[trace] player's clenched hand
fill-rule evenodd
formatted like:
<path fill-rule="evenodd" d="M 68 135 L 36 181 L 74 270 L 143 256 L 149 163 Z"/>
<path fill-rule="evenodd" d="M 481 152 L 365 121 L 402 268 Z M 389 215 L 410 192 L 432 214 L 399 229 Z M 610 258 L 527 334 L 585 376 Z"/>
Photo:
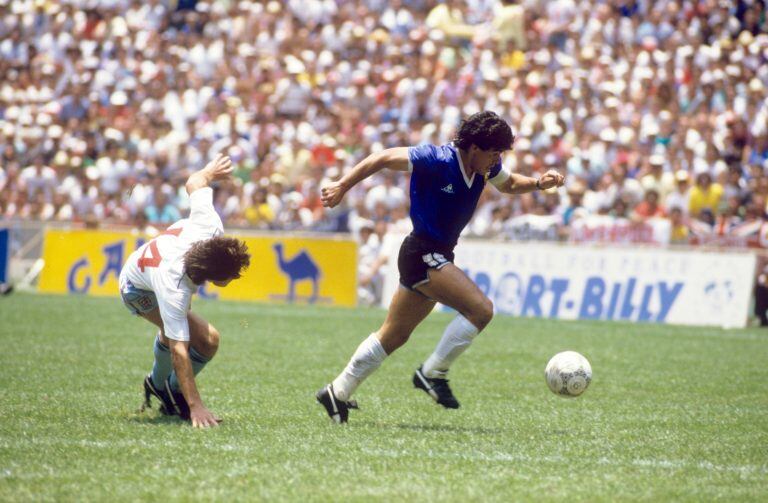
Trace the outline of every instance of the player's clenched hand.
<path fill-rule="evenodd" d="M 212 180 L 216 181 L 226 179 L 232 173 L 234 168 L 231 160 L 229 156 L 219 153 L 215 158 L 206 165 L 205 169 L 209 174 Z"/>
<path fill-rule="evenodd" d="M 332 208 L 339 204 L 345 194 L 346 190 L 340 181 L 336 181 L 329 184 L 321 189 L 321 200 L 324 206 Z"/>
<path fill-rule="evenodd" d="M 565 177 L 561 174 L 554 170 L 547 170 L 539 179 L 539 186 L 544 190 L 554 187 L 559 187 L 563 185 L 565 181 Z"/>
<path fill-rule="evenodd" d="M 198 428 L 203 428 L 217 426 L 221 420 L 203 406 L 199 405 L 190 409 L 190 419 L 193 427 Z"/>

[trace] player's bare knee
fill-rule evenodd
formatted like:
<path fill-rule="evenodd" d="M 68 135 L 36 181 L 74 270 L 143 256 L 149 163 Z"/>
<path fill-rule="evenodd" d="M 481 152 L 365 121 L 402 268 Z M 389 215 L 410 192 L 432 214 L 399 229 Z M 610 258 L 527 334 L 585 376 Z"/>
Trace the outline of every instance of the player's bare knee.
<path fill-rule="evenodd" d="M 216 328 L 211 325 L 209 327 L 208 338 L 207 342 L 209 350 L 210 351 L 208 356 L 212 357 L 218 349 L 220 342 L 220 334 Z"/>
<path fill-rule="evenodd" d="M 479 305 L 474 308 L 468 317 L 469 321 L 475 325 L 479 332 L 481 331 L 491 322 L 494 312 L 492 300 L 485 298 Z"/>
<path fill-rule="evenodd" d="M 494 315 L 494 307 L 493 303 L 489 298 L 485 298 L 483 303 L 482 314 L 483 328 L 490 323 Z"/>
<path fill-rule="evenodd" d="M 218 349 L 220 341 L 220 334 L 216 328 L 209 324 L 206 334 L 202 337 L 195 339 L 192 344 L 196 351 L 197 351 L 207 358 L 213 358 Z"/>

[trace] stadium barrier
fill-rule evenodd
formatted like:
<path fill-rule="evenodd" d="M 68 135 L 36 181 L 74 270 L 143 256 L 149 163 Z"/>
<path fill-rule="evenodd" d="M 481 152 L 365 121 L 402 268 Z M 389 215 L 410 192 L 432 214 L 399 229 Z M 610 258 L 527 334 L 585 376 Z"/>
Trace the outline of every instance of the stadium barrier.
<path fill-rule="evenodd" d="M 356 280 L 357 245 L 352 239 L 332 237 L 298 237 L 275 233 L 261 236 L 238 236 L 245 241 L 251 254 L 251 265 L 242 277 L 223 289 L 208 285 L 198 293 L 203 297 L 233 300 L 287 303 L 304 303 L 346 306 L 356 306 Z M 84 294 L 100 296 L 113 296 L 118 294 L 118 276 L 124 262 L 132 252 L 149 239 L 126 232 L 46 229 L 42 254 L 45 263 L 38 286 L 41 293 Z"/>
<path fill-rule="evenodd" d="M 752 252 L 714 252 L 698 250 L 674 250 L 662 248 L 578 246 L 542 243 L 505 243 L 464 240 L 456 249 L 456 262 L 493 302 L 497 313 L 518 316 L 528 316 L 563 319 L 619 320 L 690 325 L 711 325 L 729 328 L 746 327 L 755 277 L 756 257 Z M 387 306 L 398 284 L 397 262 L 391 259 L 386 269 L 382 305 Z M 401 240 L 391 239 L 387 253 L 394 258 Z"/>

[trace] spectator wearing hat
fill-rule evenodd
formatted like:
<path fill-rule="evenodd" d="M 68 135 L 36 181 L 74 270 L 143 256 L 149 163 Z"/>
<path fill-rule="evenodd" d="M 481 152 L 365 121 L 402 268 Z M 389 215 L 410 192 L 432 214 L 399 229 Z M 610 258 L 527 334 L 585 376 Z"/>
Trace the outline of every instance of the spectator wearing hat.
<path fill-rule="evenodd" d="M 640 179 L 640 184 L 646 192 L 651 189 L 657 192 L 660 201 L 664 201 L 668 195 L 675 190 L 675 176 L 669 171 L 665 171 L 665 159 L 663 155 L 655 154 L 648 159 L 648 167 L 645 174 Z"/>
<path fill-rule="evenodd" d="M 664 201 L 664 206 L 670 211 L 674 208 L 678 208 L 684 216 L 688 215 L 689 209 L 690 190 L 689 183 L 690 178 L 688 172 L 682 169 L 675 172 L 674 176 L 675 182 L 675 190 L 667 195 Z"/>
<path fill-rule="evenodd" d="M 290 119 L 297 119 L 303 116 L 307 109 L 311 95 L 311 89 L 309 85 L 298 76 L 305 71 L 305 65 L 297 58 L 290 55 L 286 57 L 286 66 L 287 76 L 278 82 L 273 96 L 273 100 L 277 105 L 278 113 L 283 117 Z"/>

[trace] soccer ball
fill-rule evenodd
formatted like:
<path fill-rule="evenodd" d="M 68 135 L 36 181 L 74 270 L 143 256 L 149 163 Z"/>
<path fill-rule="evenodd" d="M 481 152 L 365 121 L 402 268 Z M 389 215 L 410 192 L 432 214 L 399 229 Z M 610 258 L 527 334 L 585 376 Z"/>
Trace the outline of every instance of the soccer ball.
<path fill-rule="evenodd" d="M 545 369 L 545 378 L 548 386 L 553 393 L 563 396 L 570 397 L 580 396 L 587 388 L 591 382 L 592 374 L 591 366 L 587 359 L 582 355 L 574 351 L 564 351 L 553 356 L 549 361 Z"/>

